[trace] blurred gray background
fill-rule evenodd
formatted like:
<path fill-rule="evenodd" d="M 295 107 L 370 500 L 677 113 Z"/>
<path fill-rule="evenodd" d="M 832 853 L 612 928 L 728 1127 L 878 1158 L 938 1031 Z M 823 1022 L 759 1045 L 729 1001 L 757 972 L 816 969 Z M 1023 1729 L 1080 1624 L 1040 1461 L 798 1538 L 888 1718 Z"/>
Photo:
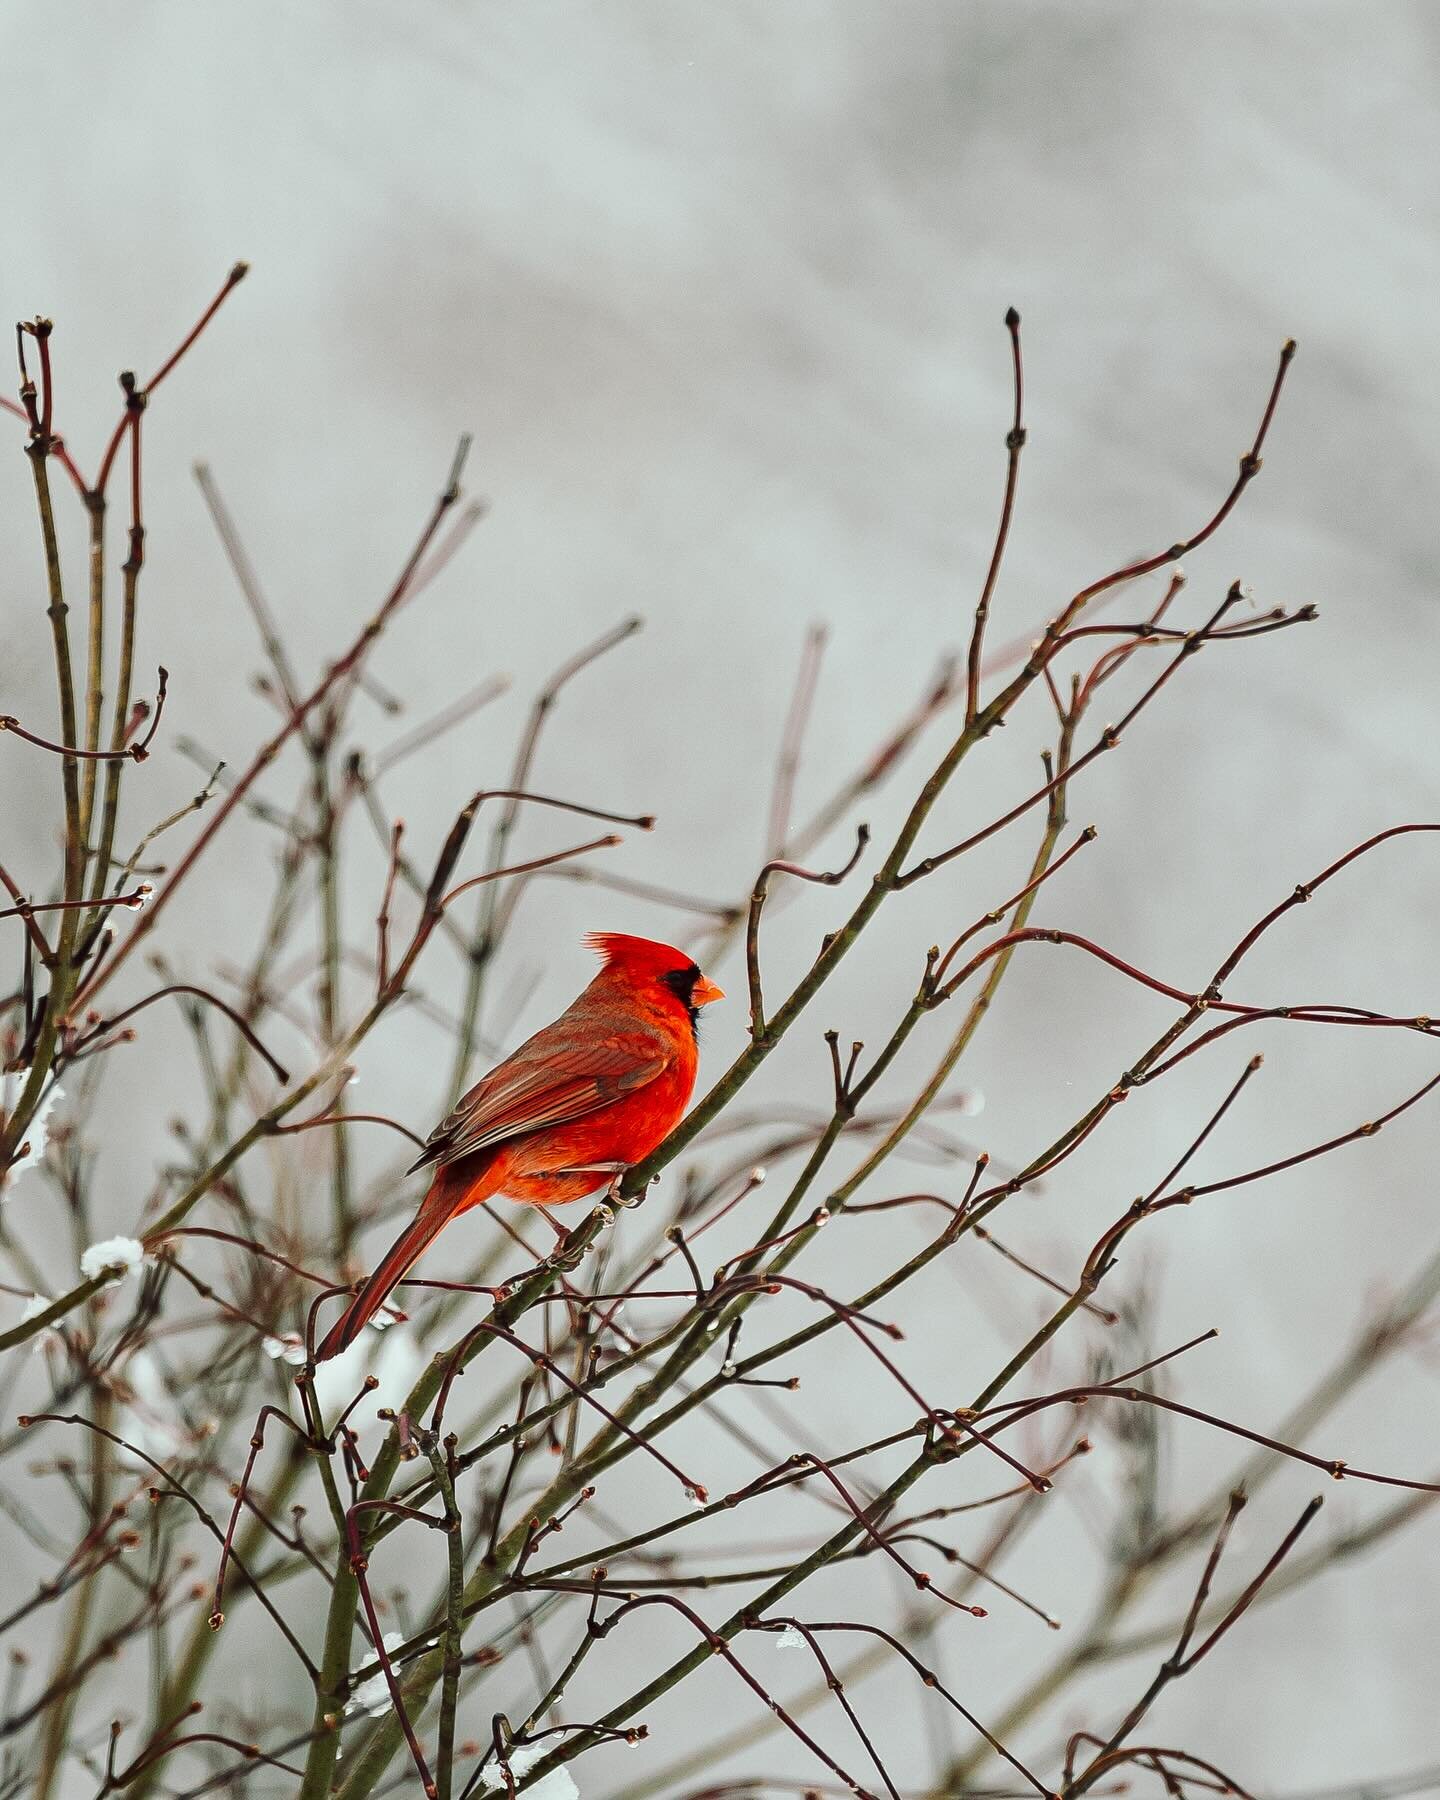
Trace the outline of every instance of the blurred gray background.
<path fill-rule="evenodd" d="M 1079 585 L 1200 526 L 1232 478 L 1287 334 L 1301 349 L 1258 482 L 1229 526 L 1189 564 L 1191 617 L 1243 577 L 1262 606 L 1318 604 L 1318 625 L 1205 655 L 1073 793 L 1072 817 L 1101 836 L 1038 908 L 1184 987 L 1202 979 L 1251 919 L 1356 840 L 1389 823 L 1435 816 L 1435 497 L 1440 485 L 1438 13 L 1417 5 L 631 4 L 194 5 L 10 9 L 0 276 L 5 316 L 52 314 L 64 435 L 89 469 L 114 411 L 116 369 L 158 363 L 238 256 L 253 272 L 147 419 L 150 545 L 140 665 L 172 669 L 167 729 L 238 761 L 272 715 L 247 684 L 259 651 L 188 470 L 211 463 L 305 669 L 343 645 L 399 565 L 463 428 L 476 433 L 468 483 L 494 510 L 460 560 L 390 636 L 374 671 L 419 720 L 495 670 L 513 690 L 386 784 L 386 802 L 429 845 L 470 790 L 503 779 L 530 693 L 564 653 L 635 610 L 647 629 L 575 683 L 543 756 L 538 785 L 662 819 L 613 855 L 615 870 L 732 900 L 754 879 L 784 709 L 809 624 L 831 626 L 798 800 L 803 816 L 918 697 L 942 650 L 962 642 L 993 532 L 1010 398 L 1004 309 L 1024 314 L 1030 441 L 991 642 L 1026 634 Z M 1157 1221 L 1112 1279 L 1113 1298 L 1154 1290 L 1158 1349 L 1216 1324 L 1223 1335 L 1175 1373 L 1176 1393 L 1265 1429 L 1439 1238 L 1432 1108 L 1327 1161 Z M 1273 1794 L 1390 1775 L 1439 1759 L 1436 1522 L 1253 1617 L 1161 1706 L 1155 1726 Z M 1241 1035 L 1142 1097 L 1045 1192 L 1005 1216 L 1016 1248 L 1070 1270 L 1102 1226 L 1163 1172 L 1253 1048 L 1268 1065 L 1200 1172 L 1212 1178 L 1350 1127 L 1425 1079 L 1435 1052 L 1421 1039 L 1276 1027 Z M 984 1094 L 973 1142 L 1019 1162 L 1079 1111 L 1173 1015 L 1167 1003 L 1048 948 L 1021 965 L 955 1084 Z M 1440 849 L 1412 838 L 1338 884 L 1247 963 L 1241 996 L 1440 1011 L 1434 932 Z M 823 1026 L 877 1036 L 912 986 L 925 946 L 1017 887 L 1034 842 L 1027 823 L 895 903 L 765 1077 L 766 1100 L 824 1101 Z M 691 930 L 684 917 L 560 881 L 535 886 L 519 918 L 495 1035 L 539 1024 L 585 979 L 584 929 Z M 907 1367 L 944 1391 L 972 1393 L 1045 1302 L 986 1263 L 931 1283 Z M 51 689 L 32 501 L 18 432 L 0 467 L 0 706 L 48 725 Z M 1440 1468 L 1435 1360 L 1421 1346 L 1325 1428 L 1319 1450 L 1416 1476 Z M 227 866 L 171 915 L 197 966 L 252 942 L 266 839 L 239 824 Z M 1026 791 L 1050 727 L 1039 695 L 948 796 L 926 841 L 940 847 Z M 365 1047 L 361 1092 L 423 1129 L 442 1100 L 449 1058 L 410 1012 Z M 993 1714 L 1054 1641 L 1031 1620 L 996 1616 L 984 1641 L 948 1626 L 941 1664 L 977 1712 Z M 1087 1537 L 1073 1511 L 1031 1535 L 1007 1573 L 1069 1623 L 1085 1611 Z M 163 1149 L 170 1094 L 111 1078 L 135 1128 L 106 1164 L 114 1229 L 127 1230 Z M 4 856 L 29 871 L 50 866 L 54 798 L 15 744 L 5 749 Z M 721 1674 L 678 1695 L 644 1754 L 658 1770 L 749 1704 Z M 822 891 L 776 916 L 767 939 L 772 989 L 803 967 L 845 901 Z M 1272 1486 L 1235 1541 L 1254 1567 L 1316 1484 L 1299 1471 Z M 171 749 L 156 756 L 123 838 L 195 791 L 196 771 Z M 1198 1430 L 1176 1434 L 1170 1491 L 1221 1478 L 1229 1450 Z M 882 836 L 945 740 L 940 726 L 869 812 Z M 347 906 L 366 943 L 382 865 L 364 846 Z M 936 1022 L 886 1088 L 899 1101 L 924 1076 L 950 1026 Z M 744 1037 L 739 998 L 710 1025 L 707 1068 L 717 1074 Z M 1371 1517 L 1383 1499 L 1351 1486 L 1330 1491 L 1323 1530 Z M 808 1418 L 837 1442 L 856 1401 L 814 1383 Z M 1141 1665 L 1092 1685 L 1102 1715 L 1139 1690 Z M 923 1768 L 919 1698 L 898 1683 L 895 1704 Z M 806 1769 L 780 1740 L 736 1768 Z M 421 985 L 452 1001 L 460 975 L 437 954 Z M 573 841 L 554 819 L 526 824 L 522 846 Z M 1052 1366 L 1083 1367 L 1080 1333 Z M 738 996 L 735 959 L 711 971 Z M 374 744 L 401 730 L 372 711 Z M 631 1755 L 610 1785 L 645 1778 Z"/>

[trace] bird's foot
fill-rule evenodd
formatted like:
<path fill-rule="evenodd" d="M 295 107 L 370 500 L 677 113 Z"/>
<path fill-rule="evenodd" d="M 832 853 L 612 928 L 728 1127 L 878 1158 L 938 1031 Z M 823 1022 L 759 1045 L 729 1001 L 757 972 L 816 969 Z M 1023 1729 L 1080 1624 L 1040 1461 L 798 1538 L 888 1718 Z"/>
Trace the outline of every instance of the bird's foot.
<path fill-rule="evenodd" d="M 618 1168 L 604 1194 L 604 1201 L 614 1208 L 630 1209 L 639 1205 L 645 1197 L 650 1187 L 658 1180 L 658 1176 L 650 1178 L 636 1194 L 627 1196 L 621 1190 L 621 1185 L 631 1165 L 623 1165 Z"/>

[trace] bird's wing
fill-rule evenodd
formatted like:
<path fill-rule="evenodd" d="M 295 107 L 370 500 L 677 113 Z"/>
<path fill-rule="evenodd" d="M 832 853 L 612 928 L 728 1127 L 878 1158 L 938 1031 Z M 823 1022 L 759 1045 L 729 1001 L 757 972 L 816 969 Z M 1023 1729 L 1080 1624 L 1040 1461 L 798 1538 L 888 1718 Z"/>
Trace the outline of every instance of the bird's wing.
<path fill-rule="evenodd" d="M 474 1086 L 432 1133 L 411 1171 L 431 1164 L 444 1165 L 514 1137 L 581 1119 L 640 1089 L 660 1075 L 672 1059 L 650 1034 L 630 1030 L 582 1047 L 546 1041 L 548 1033 L 542 1031 Z"/>

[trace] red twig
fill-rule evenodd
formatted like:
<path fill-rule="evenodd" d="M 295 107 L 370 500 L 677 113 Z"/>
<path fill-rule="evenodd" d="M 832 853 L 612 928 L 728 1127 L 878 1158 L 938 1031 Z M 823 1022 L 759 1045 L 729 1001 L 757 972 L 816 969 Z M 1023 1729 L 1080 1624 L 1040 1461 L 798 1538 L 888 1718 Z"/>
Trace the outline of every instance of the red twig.
<path fill-rule="evenodd" d="M 1319 1469 L 1337 1480 L 1350 1479 L 1422 1493 L 1440 1493 L 1440 1482 L 1426 1482 L 1355 1468 L 1343 1459 L 1320 1457 L 1225 1419 L 1161 1395 L 1139 1389 L 1102 1384 L 1079 1385 L 1026 1401 L 1000 1402 L 980 1418 L 1009 1410 L 983 1437 L 988 1438 L 1053 1405 L 1107 1396 L 1146 1405 L 1187 1417 L 1311 1467 Z"/>
<path fill-rule="evenodd" d="M 359 1123 L 375 1123 L 386 1127 L 404 1136 L 414 1145 L 424 1148 L 425 1140 L 398 1121 L 386 1115 L 370 1113 L 328 1113 L 313 1118 L 286 1125 L 276 1125 L 271 1133 L 276 1136 L 297 1134 L 321 1127 Z"/>
<path fill-rule="evenodd" d="M 210 991 L 190 983 L 172 983 L 147 996 L 112 1016 L 99 1021 L 82 1037 L 76 1039 L 67 1047 L 66 1056 L 75 1056 L 99 1038 L 111 1032 L 134 1015 L 167 996 L 185 994 L 201 1000 L 223 1012 L 250 1045 L 268 1065 L 283 1086 L 290 1079 L 288 1070 L 268 1051 L 246 1019 L 234 1008 Z"/>
<path fill-rule="evenodd" d="M 119 750 L 92 750 L 54 742 L 28 730 L 12 715 L 0 715 L 0 733 L 9 732 L 36 746 L 66 758 L 104 762 L 130 761 L 141 762 L 147 759 L 150 744 L 159 725 L 168 686 L 168 672 L 161 666 L 156 702 L 150 725 L 143 740 Z"/>
<path fill-rule="evenodd" d="M 624 840 L 614 833 L 517 864 L 486 872 L 468 879 L 447 893 L 441 902 L 442 908 L 446 908 L 464 892 L 509 876 L 522 874 L 577 857 L 598 849 L 619 846 Z"/>
<path fill-rule="evenodd" d="M 143 403 L 193 346 L 229 295 L 248 272 L 248 264 L 238 261 L 231 269 L 219 291 L 187 335 L 139 391 Z M 105 494 L 115 459 L 132 416 L 128 408 L 116 426 L 103 455 L 93 492 L 101 497 Z"/>

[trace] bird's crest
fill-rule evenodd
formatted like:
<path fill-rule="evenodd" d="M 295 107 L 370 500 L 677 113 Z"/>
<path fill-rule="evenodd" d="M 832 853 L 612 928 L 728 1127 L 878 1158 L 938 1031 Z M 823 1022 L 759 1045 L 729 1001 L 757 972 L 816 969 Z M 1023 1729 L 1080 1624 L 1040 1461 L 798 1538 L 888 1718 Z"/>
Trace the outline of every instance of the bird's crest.
<path fill-rule="evenodd" d="M 635 974 L 659 977 L 693 968 L 693 960 L 683 951 L 662 943 L 626 934 L 609 932 L 593 932 L 586 935 L 585 943 L 600 954 L 607 968 L 616 968 Z"/>

